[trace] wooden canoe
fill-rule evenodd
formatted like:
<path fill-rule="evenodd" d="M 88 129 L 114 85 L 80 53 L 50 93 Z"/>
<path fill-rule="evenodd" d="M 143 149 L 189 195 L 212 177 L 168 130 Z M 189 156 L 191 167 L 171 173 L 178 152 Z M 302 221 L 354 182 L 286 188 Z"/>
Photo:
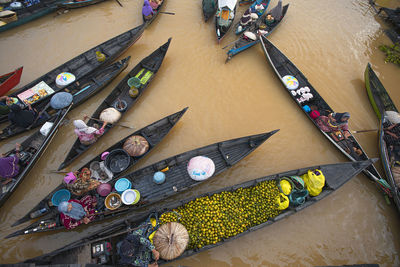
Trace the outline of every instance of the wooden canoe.
<path fill-rule="evenodd" d="M 156 10 L 154 10 L 154 14 L 153 15 L 150 19 L 146 19 L 143 15 L 142 13 L 143 23 L 145 23 L 146 27 L 150 25 L 153 22 L 160 12 L 166 1 L 167 0 L 162 0 L 161 4 L 158 6 Z"/>
<path fill-rule="evenodd" d="M 73 74 L 76 78 L 78 80 L 94 71 L 98 68 L 114 61 L 118 57 L 140 38 L 144 30 L 144 24 L 127 31 L 100 44 L 81 54 L 57 67 L 19 89 L 11 94 L 12 97 L 18 97 L 21 93 L 28 92 L 33 87 L 42 81 L 44 82 L 56 92 L 62 90 L 56 86 L 56 79 L 57 75 L 63 72 L 68 72 Z M 105 61 L 99 62 L 96 57 L 96 53 L 98 50 L 106 56 Z M 31 104 L 34 109 L 38 104 L 46 99 L 51 97 L 52 93 L 46 96 Z M 0 122 L 7 121 L 7 116 L 0 116 Z"/>
<path fill-rule="evenodd" d="M 217 8 L 217 0 L 202 0 L 202 10 L 205 23 L 206 22 L 212 17 L 215 15 Z"/>
<path fill-rule="evenodd" d="M 352 162 L 315 166 L 288 171 L 252 180 L 187 199 L 163 205 L 150 213 L 146 212 L 137 213 L 122 220 L 117 221 L 111 225 L 88 235 L 59 249 L 53 251 L 38 257 L 26 260 L 24 263 L 46 264 L 63 264 L 78 263 L 78 256 L 80 259 L 79 263 L 97 262 L 98 259 L 90 253 L 93 247 L 106 241 L 111 243 L 112 249 L 109 256 L 103 264 L 114 266 L 118 264 L 119 257 L 116 249 L 116 245 L 120 240 L 124 239 L 129 231 L 134 230 L 148 222 L 149 216 L 153 216 L 158 217 L 165 212 L 169 212 L 172 210 L 198 198 L 205 197 L 224 192 L 230 192 L 247 188 L 251 188 L 266 181 L 276 181 L 278 178 L 304 174 L 309 170 L 320 169 L 325 177 L 325 184 L 321 193 L 315 197 L 308 197 L 304 203 L 296 207 L 291 207 L 281 212 L 278 216 L 269 218 L 265 222 L 249 227 L 244 231 L 229 238 L 223 239 L 217 243 L 204 246 L 199 249 L 187 249 L 178 259 L 184 258 L 218 246 L 264 227 L 268 226 L 300 211 L 310 206 L 331 194 L 360 172 L 374 161 L 372 160 L 357 162 Z M 166 264 L 165 260 L 159 259 L 158 264 Z M 184 224 L 184 220 L 180 223 Z"/>
<path fill-rule="evenodd" d="M 175 125 L 186 112 L 187 108 L 186 108 L 176 113 L 172 114 L 157 121 L 145 127 L 134 132 L 116 143 L 103 151 L 112 151 L 116 149 L 122 149 L 125 142 L 128 138 L 135 135 L 139 135 L 145 137 L 149 144 L 149 148 L 147 152 L 139 157 L 132 157 L 128 168 L 127 169 L 137 164 L 139 160 L 146 156 L 148 154 L 159 144 Z M 64 184 L 61 183 L 58 187 L 51 192 L 44 198 L 33 208 L 24 216 L 13 224 L 12 227 L 28 221 L 32 219 L 30 214 L 38 210 L 46 209 L 48 211 L 40 213 L 42 217 L 50 213 L 55 214 L 57 213 L 56 208 L 51 202 L 51 198 L 56 191 L 66 188 Z M 80 168 L 78 169 L 79 173 L 84 168 L 90 168 L 90 164 L 95 161 L 101 162 L 101 153 L 86 163 Z M 121 173 L 114 173 L 113 182 L 115 182 L 121 175 Z"/>
<path fill-rule="evenodd" d="M 17 16 L 17 20 L 12 21 L 0 27 L 0 33 L 5 31 L 37 19 L 50 13 L 55 11 L 57 8 L 57 4 L 62 1 L 58 0 L 41 0 L 39 4 L 36 4 L 28 7 L 24 5 L 23 1 L 20 3 L 24 6 L 20 9 L 15 10 Z"/>
<path fill-rule="evenodd" d="M 395 162 L 391 162 L 392 152 L 386 143 L 384 137 L 385 134 L 384 129 L 392 124 L 389 121 L 385 116 L 385 111 L 393 111 L 398 112 L 397 108 L 384 87 L 375 73 L 372 68 L 368 62 L 364 74 L 365 83 L 369 99 L 374 110 L 377 116 L 380 121 L 379 134 L 378 138 L 381 161 L 386 175 L 386 180 L 389 184 L 391 188 L 391 195 L 400 213 L 400 193 L 395 181 L 392 170 L 392 164 Z"/>
<path fill-rule="evenodd" d="M 303 107 L 306 105 L 310 107 L 314 106 L 314 110 L 319 111 L 321 115 L 327 115 L 335 111 L 328 105 L 322 97 L 297 67 L 277 48 L 266 38 L 262 36 L 260 36 L 262 47 L 265 55 L 278 77 L 281 81 L 285 89 L 299 107 L 313 123 L 324 136 L 349 159 L 353 161 L 367 160 L 368 156 L 362 148 L 354 136 L 352 135 L 350 130 L 348 131 L 349 137 L 348 139 L 344 138 L 344 134 L 340 133 L 342 140 L 337 141 L 329 134 L 320 129 L 317 123 Z M 289 90 L 289 84 L 286 84 L 284 80 L 285 76 L 292 81 L 294 81 L 292 85 L 296 84 L 297 79 L 297 89 L 308 87 L 313 97 L 308 101 L 299 103 L 300 96 L 294 96 L 292 92 L 296 90 Z M 382 179 L 375 167 L 372 165 L 362 171 L 383 190 L 381 183 Z M 354 149 L 362 153 L 358 155 Z M 296 80 L 292 79 L 293 76 Z"/>
<path fill-rule="evenodd" d="M 0 207 L 4 204 L 11 194 L 15 191 L 17 187 L 23 180 L 39 159 L 46 149 L 58 131 L 58 129 L 67 113 L 71 109 L 72 103 L 69 107 L 61 110 L 56 114 L 51 117 L 48 121 L 54 123 L 50 131 L 47 136 L 42 135 L 39 130 L 38 130 L 30 136 L 24 140 L 21 144 L 20 154 L 22 155 L 18 164 L 19 164 L 20 168 L 19 173 L 12 181 L 5 185 L 1 185 L 0 198 Z M 6 155 L 10 155 L 15 154 L 15 149 L 7 152 Z"/>
<path fill-rule="evenodd" d="M 102 111 L 113 106 L 121 101 L 126 101 L 126 109 L 120 114 L 123 115 L 132 107 L 146 90 L 146 89 L 157 73 L 161 65 L 168 50 L 171 41 L 171 37 L 166 43 L 161 46 L 152 53 L 137 64 L 119 83 L 105 99 L 91 116 L 91 118 L 86 125 L 91 126 L 100 123 L 98 119 Z M 67 155 L 65 159 L 58 168 L 58 171 L 66 167 L 75 159 L 95 144 L 89 145 L 85 145 L 81 144 L 78 138 L 77 138 Z M 127 83 L 128 79 L 133 77 L 137 77 L 141 79 L 141 85 L 138 89 L 139 93 L 134 99 L 129 94 L 130 87 Z M 107 124 L 103 136 L 115 125 L 112 124 Z"/>
<path fill-rule="evenodd" d="M 60 91 L 67 91 L 73 95 L 73 104 L 72 109 L 81 104 L 89 98 L 102 90 L 126 68 L 129 62 L 130 56 L 126 58 L 107 66 L 101 68 L 90 74 L 83 77 Z M 27 128 L 19 127 L 13 124 L 10 124 L 3 129 L 0 134 L 0 141 L 38 127 L 42 125 L 56 111 L 49 106 L 50 98 L 48 98 L 36 105 L 36 108 L 42 115 L 31 127 Z"/>
<path fill-rule="evenodd" d="M 237 0 L 219 0 L 218 3 L 217 10 L 215 18 L 215 28 L 217 40 L 218 43 L 220 43 L 228 31 L 229 31 L 233 24 L 233 22 L 235 18 L 237 7 Z"/>
<path fill-rule="evenodd" d="M 261 27 L 268 32 L 263 36 L 267 37 L 279 26 L 281 22 L 284 18 L 287 12 L 289 5 L 288 3 L 287 5 L 283 6 L 282 11 L 282 16 L 278 19 L 272 25 L 268 25 L 264 24 L 265 18 L 271 12 L 268 12 L 258 19 L 258 21 L 247 30 L 257 35 L 257 32 L 259 29 Z M 235 41 L 227 53 L 227 57 L 226 62 L 230 60 L 236 55 L 259 43 L 259 39 L 253 40 L 246 38 L 244 34 L 242 34 L 237 41 Z"/>
<path fill-rule="evenodd" d="M 209 158 L 215 163 L 215 170 L 212 177 L 216 176 L 234 165 L 253 151 L 279 130 L 276 130 L 271 132 L 228 140 L 192 150 L 163 160 L 123 176 L 131 181 L 132 187 L 140 192 L 140 200 L 136 205 L 124 206 L 112 211 L 105 208 L 104 204 L 102 209 L 97 206 L 101 216 L 96 216 L 96 221 L 103 220 L 112 217 L 123 215 L 138 209 L 141 209 L 155 203 L 166 199 L 179 193 L 201 184 L 207 180 L 196 181 L 190 177 L 187 171 L 187 166 L 190 159 L 196 156 L 204 156 Z M 61 223 L 57 221 L 59 217 L 58 211 L 54 211 L 36 222 L 23 229 L 10 234 L 6 238 L 40 232 L 52 231 L 54 229 L 46 227 L 48 225 L 60 225 L 56 229 L 62 229 Z M 154 184 L 153 179 L 154 172 L 164 170 L 166 177 L 166 181 L 160 185 Z M 105 197 L 98 196 L 97 203 L 104 203 Z"/>
<path fill-rule="evenodd" d="M 105 1 L 107 0 L 92 0 L 74 1 L 68 1 L 68 0 L 58 4 L 58 8 L 71 9 L 79 8 L 88 6 L 100 3 Z"/>
<path fill-rule="evenodd" d="M 22 76 L 23 67 L 21 67 L 11 72 L 0 76 L 0 96 L 2 96 L 4 95 L 13 88 L 20 82 L 21 74 Z"/>

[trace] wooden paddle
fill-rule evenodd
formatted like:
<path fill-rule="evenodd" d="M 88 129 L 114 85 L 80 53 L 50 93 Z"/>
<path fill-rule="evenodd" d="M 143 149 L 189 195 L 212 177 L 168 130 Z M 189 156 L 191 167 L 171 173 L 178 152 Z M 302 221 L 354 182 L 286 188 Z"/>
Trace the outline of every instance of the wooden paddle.
<path fill-rule="evenodd" d="M 132 129 L 136 129 L 132 126 L 126 125 L 117 123 L 113 123 L 113 125 L 114 125 L 127 128 Z M 100 122 L 104 122 L 102 120 L 91 117 L 87 117 L 90 119 L 95 120 Z"/>
<path fill-rule="evenodd" d="M 175 15 L 175 13 L 174 12 L 170 12 L 160 11 L 158 13 L 166 14 L 171 15 Z"/>
<path fill-rule="evenodd" d="M 124 6 L 119 2 L 121 1 L 117 0 L 115 1 L 122 7 Z"/>
<path fill-rule="evenodd" d="M 358 133 L 367 132 L 371 132 L 378 131 L 378 129 L 371 129 L 367 130 L 363 130 L 355 131 L 350 131 L 353 133 Z"/>

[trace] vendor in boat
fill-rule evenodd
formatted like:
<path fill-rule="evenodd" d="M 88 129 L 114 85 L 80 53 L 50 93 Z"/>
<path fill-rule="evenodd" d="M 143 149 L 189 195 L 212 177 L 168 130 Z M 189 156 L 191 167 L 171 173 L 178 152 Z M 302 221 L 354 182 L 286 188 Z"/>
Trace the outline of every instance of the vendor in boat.
<path fill-rule="evenodd" d="M 64 179 L 64 181 L 68 190 L 75 195 L 80 196 L 86 193 L 91 190 L 95 189 L 101 184 L 100 182 L 96 180 L 91 178 L 91 173 L 89 169 L 87 168 L 83 168 L 81 172 L 69 173 L 68 173 Z"/>
<path fill-rule="evenodd" d="M 37 111 L 32 108 L 30 104 L 28 104 L 28 110 L 22 109 L 20 105 L 18 104 L 12 104 L 10 107 L 10 112 L 8 116 L 10 122 L 18 127 L 27 128 L 32 125 L 35 121 L 38 115 Z"/>
<path fill-rule="evenodd" d="M 150 264 L 153 260 L 156 261 L 159 259 L 159 253 L 154 246 L 145 235 L 145 229 L 139 229 L 127 235 L 125 239 L 117 244 L 118 253 L 121 257 L 120 262 L 122 264 L 127 264 L 135 266 L 141 266 L 156 267 L 159 265 L 155 262 Z"/>
<path fill-rule="evenodd" d="M 157 8 L 161 5 L 162 1 L 163 0 L 149 0 L 150 6 L 152 7 L 153 11 L 157 10 Z"/>
<path fill-rule="evenodd" d="M 383 129 L 384 133 L 383 137 L 385 141 L 387 147 L 390 153 L 390 160 L 393 162 L 398 161 L 396 162 L 400 162 L 400 115 L 398 112 L 392 111 L 385 111 L 385 119 L 386 117 L 389 123 L 385 123 Z"/>
<path fill-rule="evenodd" d="M 75 128 L 74 132 L 78 137 L 80 141 L 83 145 L 88 145 L 92 144 L 96 142 L 98 137 L 99 137 L 104 134 L 104 129 L 107 124 L 105 121 L 100 129 L 88 126 L 83 120 L 74 120 L 73 124 L 74 124 Z M 88 117 L 86 116 L 83 118 L 85 119 Z"/>
<path fill-rule="evenodd" d="M 269 26 L 273 24 L 275 22 L 275 18 L 270 14 L 268 14 L 265 19 L 265 24 Z"/>
<path fill-rule="evenodd" d="M 16 153 L 13 155 L 5 157 L 2 153 L 0 156 L 0 177 L 2 181 L 1 185 L 4 185 L 12 181 L 13 178 L 19 174 L 19 170 L 20 168 L 18 163 L 19 161 L 19 154 L 21 146 L 20 144 L 16 143 L 16 147 L 15 149 Z"/>
<path fill-rule="evenodd" d="M 14 104 L 16 104 L 21 105 L 18 99 L 18 98 L 6 96 L 1 96 L 0 99 L 0 115 L 5 115 L 9 114 L 10 110 L 10 106 Z"/>
<path fill-rule="evenodd" d="M 351 135 L 349 131 L 348 125 L 348 121 L 350 117 L 350 113 L 346 112 L 342 113 L 331 113 L 327 116 L 319 116 L 316 120 L 316 122 L 320 129 L 325 132 L 330 133 L 338 131 L 343 131 L 344 137 L 345 138 L 347 139 Z"/>
<path fill-rule="evenodd" d="M 147 18 L 147 20 L 152 18 L 154 14 L 153 8 L 151 6 L 149 0 L 144 0 L 144 4 L 142 10 L 142 15 L 143 15 L 146 20 Z"/>
<path fill-rule="evenodd" d="M 87 195 L 79 200 L 74 199 L 70 199 L 68 202 L 64 201 L 59 204 L 58 209 L 60 213 L 61 224 L 62 223 L 66 229 L 72 229 L 82 224 L 82 223 L 87 224 L 95 219 L 95 209 L 97 204 L 97 200 L 95 196 Z"/>

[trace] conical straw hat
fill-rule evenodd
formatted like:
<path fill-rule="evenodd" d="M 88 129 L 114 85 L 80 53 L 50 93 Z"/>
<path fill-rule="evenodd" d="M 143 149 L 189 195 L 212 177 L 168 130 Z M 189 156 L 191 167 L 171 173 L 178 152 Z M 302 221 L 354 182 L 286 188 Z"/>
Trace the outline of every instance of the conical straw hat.
<path fill-rule="evenodd" d="M 185 251 L 189 241 L 189 235 L 186 229 L 182 224 L 175 222 L 171 222 L 163 225 L 157 230 L 154 236 L 153 241 L 154 245 L 156 249 L 160 254 L 161 259 L 170 260 L 177 258 Z"/>
<path fill-rule="evenodd" d="M 100 120 L 105 121 L 110 123 L 114 123 L 118 121 L 120 119 L 121 115 L 121 113 L 117 110 L 114 108 L 108 108 L 104 110 L 103 110 L 100 115 L 99 118 Z"/>

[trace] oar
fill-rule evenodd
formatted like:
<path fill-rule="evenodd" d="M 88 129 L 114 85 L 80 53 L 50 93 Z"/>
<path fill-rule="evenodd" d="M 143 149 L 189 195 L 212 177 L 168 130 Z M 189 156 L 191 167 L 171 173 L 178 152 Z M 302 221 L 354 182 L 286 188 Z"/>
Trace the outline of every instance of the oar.
<path fill-rule="evenodd" d="M 166 14 L 171 15 L 175 15 L 175 13 L 174 12 L 170 12 L 160 11 L 158 13 Z"/>
<path fill-rule="evenodd" d="M 122 124 L 117 123 L 113 123 L 113 125 L 114 125 L 127 128 L 131 129 L 135 129 L 134 128 L 133 126 L 130 126 Z M 91 117 L 88 118 L 94 120 L 101 122 L 103 122 L 102 120 Z"/>
<path fill-rule="evenodd" d="M 355 131 L 350 131 L 353 133 L 358 133 L 367 132 L 371 132 L 378 131 L 378 129 L 371 129 L 367 130 L 363 130 Z"/>
<path fill-rule="evenodd" d="M 122 7 L 124 6 L 119 2 L 121 1 L 117 0 L 115 1 Z"/>
<path fill-rule="evenodd" d="M 236 40 L 232 42 L 222 48 L 223 49 L 225 49 L 233 44 L 237 41 L 239 40 Z"/>

